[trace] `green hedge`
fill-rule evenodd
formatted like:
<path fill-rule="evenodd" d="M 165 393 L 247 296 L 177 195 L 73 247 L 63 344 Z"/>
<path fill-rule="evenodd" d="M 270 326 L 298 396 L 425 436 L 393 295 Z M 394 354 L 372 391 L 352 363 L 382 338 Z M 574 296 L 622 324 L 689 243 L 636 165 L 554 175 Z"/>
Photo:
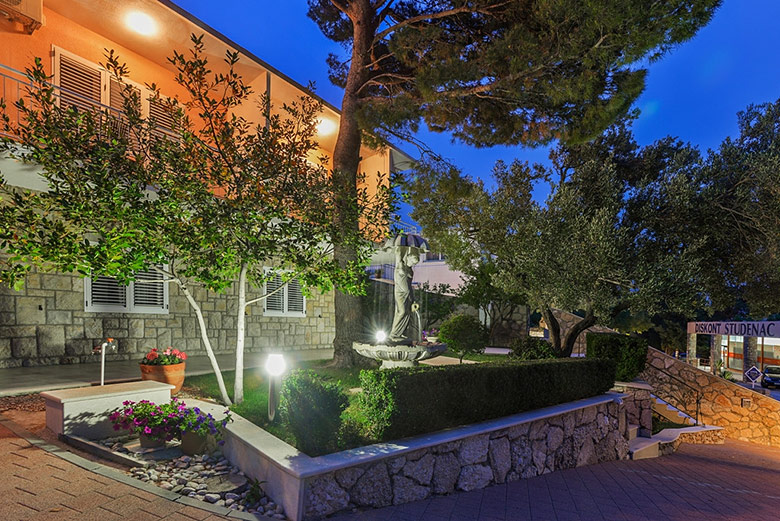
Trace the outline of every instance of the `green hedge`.
<path fill-rule="evenodd" d="M 588 333 L 586 338 L 587 348 L 586 357 L 591 358 L 610 359 L 616 362 L 616 379 L 620 381 L 629 382 L 633 380 L 641 373 L 645 366 L 647 357 L 647 341 L 641 338 L 609 333 Z"/>
<path fill-rule="evenodd" d="M 296 448 L 311 456 L 315 456 L 333 451 L 337 448 L 338 435 L 341 424 L 341 415 L 348 405 L 348 398 L 338 384 L 326 381 L 311 370 L 295 370 L 285 378 L 281 388 L 279 410 L 282 422 L 296 440 Z"/>
<path fill-rule="evenodd" d="M 359 407 L 365 420 L 369 435 L 379 440 L 389 440 L 477 422 L 597 395 L 607 391 L 614 385 L 615 365 L 612 360 L 578 359 L 557 359 L 525 362 L 501 362 L 406 369 L 364 370 L 360 375 L 363 392 L 359 395 Z"/>

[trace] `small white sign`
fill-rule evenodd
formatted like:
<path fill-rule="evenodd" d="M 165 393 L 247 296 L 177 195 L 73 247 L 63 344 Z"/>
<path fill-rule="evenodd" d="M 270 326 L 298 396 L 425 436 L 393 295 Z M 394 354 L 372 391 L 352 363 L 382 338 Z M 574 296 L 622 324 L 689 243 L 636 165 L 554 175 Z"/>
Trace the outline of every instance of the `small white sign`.
<path fill-rule="evenodd" d="M 756 381 L 761 377 L 761 372 L 756 366 L 752 366 L 751 368 L 744 372 L 745 377 L 749 379 L 754 386 Z"/>

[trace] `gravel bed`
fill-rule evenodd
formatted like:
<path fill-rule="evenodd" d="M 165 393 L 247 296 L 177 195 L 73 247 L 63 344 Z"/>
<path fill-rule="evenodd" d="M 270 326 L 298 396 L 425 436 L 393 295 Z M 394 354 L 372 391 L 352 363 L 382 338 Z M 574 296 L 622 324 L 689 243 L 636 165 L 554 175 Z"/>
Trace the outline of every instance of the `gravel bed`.
<path fill-rule="evenodd" d="M 18 410 L 30 412 L 40 412 L 45 411 L 45 400 L 37 393 L 35 394 L 30 394 L 14 396 L 0 397 L 0 413 L 10 410 Z"/>
<path fill-rule="evenodd" d="M 219 450 L 209 455 L 205 454 L 192 456 L 184 455 L 171 459 L 161 460 L 147 467 L 130 469 L 126 473 L 130 476 L 141 481 L 153 484 L 163 489 L 209 503 L 274 519 L 286 519 L 282 505 L 277 504 L 266 496 L 259 483 L 252 483 L 238 467 L 231 465 Z M 103 439 L 101 443 L 112 450 L 127 453 L 122 444 L 129 439 L 126 436 Z"/>

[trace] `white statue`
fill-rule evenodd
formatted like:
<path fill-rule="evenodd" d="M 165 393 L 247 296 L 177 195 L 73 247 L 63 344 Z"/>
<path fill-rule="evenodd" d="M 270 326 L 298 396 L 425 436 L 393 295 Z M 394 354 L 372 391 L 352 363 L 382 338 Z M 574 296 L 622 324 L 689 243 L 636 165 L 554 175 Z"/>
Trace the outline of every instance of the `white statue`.
<path fill-rule="evenodd" d="M 393 248 L 395 255 L 394 284 L 394 300 L 395 306 L 394 317 L 389 339 L 390 343 L 397 345 L 404 344 L 412 344 L 411 340 L 406 334 L 411 319 L 413 296 L 412 286 L 413 266 L 420 262 L 420 254 L 429 251 L 427 241 L 418 235 L 410 234 L 401 234 L 388 242 L 387 248 Z"/>

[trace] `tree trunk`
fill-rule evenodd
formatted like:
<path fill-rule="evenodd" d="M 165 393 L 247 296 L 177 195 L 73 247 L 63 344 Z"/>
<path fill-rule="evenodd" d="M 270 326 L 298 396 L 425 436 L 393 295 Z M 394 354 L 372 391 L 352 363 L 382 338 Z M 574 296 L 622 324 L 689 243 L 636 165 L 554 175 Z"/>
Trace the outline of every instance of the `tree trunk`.
<path fill-rule="evenodd" d="M 557 357 L 563 357 L 561 345 L 560 326 L 551 308 L 547 306 L 542 306 L 542 313 L 550 335 L 550 340 L 553 350 Z"/>
<path fill-rule="evenodd" d="M 354 204 L 357 199 L 357 176 L 360 159 L 361 133 L 357 120 L 359 101 L 358 91 L 368 77 L 367 65 L 370 61 L 370 49 L 376 28 L 376 13 L 369 0 L 359 0 L 348 3 L 353 29 L 353 42 L 351 62 L 347 77 L 341 111 L 339 130 L 333 155 L 333 177 L 338 214 L 336 223 L 340 229 L 352 232 L 358 231 L 359 221 L 353 213 Z M 360 337 L 362 324 L 361 302 L 359 297 L 345 294 L 337 289 L 335 297 L 335 329 L 333 365 L 337 367 L 350 367 L 361 363 L 361 357 L 352 348 L 352 343 Z M 346 243 L 339 243 L 339 238 L 334 238 L 334 258 L 342 267 L 356 258 L 355 248 Z"/>
<path fill-rule="evenodd" d="M 580 334 L 595 324 L 596 318 L 593 314 L 592 309 L 588 308 L 586 311 L 586 316 L 581 320 L 572 326 L 572 328 L 567 332 L 563 347 L 562 357 L 570 357 L 575 343 Z"/>
<path fill-rule="evenodd" d="M 221 372 L 216 359 L 208 336 L 206 323 L 199 305 L 183 282 L 179 279 L 175 279 L 182 292 L 195 312 L 199 323 L 202 341 L 216 377 L 218 385 L 223 401 L 226 405 L 231 405 L 232 403 L 228 395 Z"/>
<path fill-rule="evenodd" d="M 241 267 L 238 281 L 237 326 L 235 371 L 234 388 L 234 400 L 237 405 L 243 401 L 243 384 L 244 362 L 245 331 L 246 313 L 246 296 L 247 274 L 247 266 L 244 262 Z"/>

